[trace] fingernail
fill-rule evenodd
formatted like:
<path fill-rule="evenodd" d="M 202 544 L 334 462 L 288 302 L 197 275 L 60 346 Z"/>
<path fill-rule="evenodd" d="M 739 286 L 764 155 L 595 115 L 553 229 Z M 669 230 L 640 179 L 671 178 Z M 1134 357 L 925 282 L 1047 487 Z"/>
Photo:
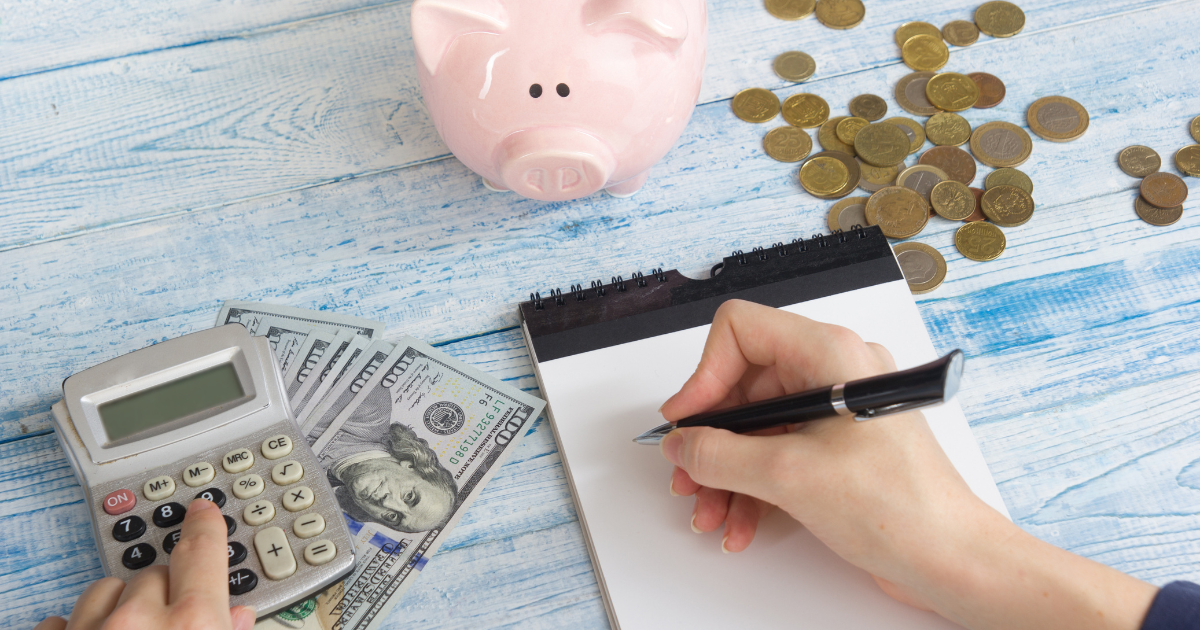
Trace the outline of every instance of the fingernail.
<path fill-rule="evenodd" d="M 247 606 L 241 606 L 239 610 L 235 613 L 234 626 L 234 630 L 252 630 L 256 620 L 256 611 L 253 607 Z"/>
<path fill-rule="evenodd" d="M 726 544 L 728 540 L 728 534 L 722 538 L 721 548 L 722 552 L 727 554 L 732 552 L 727 548 Z"/>
<path fill-rule="evenodd" d="M 667 434 L 660 443 L 660 449 L 664 457 L 674 465 L 680 466 L 682 445 L 683 438 L 679 430 L 673 430 Z"/>
<path fill-rule="evenodd" d="M 705 533 L 695 525 L 695 519 L 697 515 L 693 514 L 690 525 L 693 532 L 697 534 Z"/>
<path fill-rule="evenodd" d="M 211 509 L 219 509 L 213 502 L 200 498 L 196 498 L 188 506 L 188 511 L 199 511 Z"/>
<path fill-rule="evenodd" d="M 661 414 L 662 409 L 666 406 L 667 403 L 665 401 L 657 410 L 657 412 Z"/>
<path fill-rule="evenodd" d="M 671 496 L 677 497 L 681 495 L 675 491 L 673 485 L 674 481 L 674 477 L 673 473 L 669 481 L 670 481 L 669 488 Z"/>

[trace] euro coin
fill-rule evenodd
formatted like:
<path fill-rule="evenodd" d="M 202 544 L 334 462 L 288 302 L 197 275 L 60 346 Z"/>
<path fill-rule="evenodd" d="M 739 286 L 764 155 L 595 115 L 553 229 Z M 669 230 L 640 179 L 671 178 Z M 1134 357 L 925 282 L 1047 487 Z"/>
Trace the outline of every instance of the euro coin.
<path fill-rule="evenodd" d="M 881 97 L 871 94 L 863 94 L 856 97 L 849 102 L 849 109 L 852 115 L 863 119 L 869 122 L 874 122 L 880 120 L 887 113 L 887 104 Z"/>
<path fill-rule="evenodd" d="M 946 173 L 935 167 L 926 165 L 915 165 L 904 170 L 897 176 L 896 185 L 912 190 L 928 203 L 933 188 L 938 184 L 949 179 Z"/>
<path fill-rule="evenodd" d="M 799 178 L 802 187 L 811 194 L 818 197 L 827 198 L 832 196 L 844 187 L 849 178 L 849 172 L 840 160 L 826 156 L 810 158 L 800 169 Z"/>
<path fill-rule="evenodd" d="M 974 181 L 977 171 L 975 160 L 968 153 L 957 147 L 939 146 L 925 151 L 918 160 L 918 164 L 934 166 L 944 171 L 950 180 L 956 181 L 968 186 Z"/>
<path fill-rule="evenodd" d="M 1190 124 L 1190 132 L 1193 138 L 1196 142 L 1200 143 L 1200 116 L 1198 116 L 1192 120 Z"/>
<path fill-rule="evenodd" d="M 1140 195 L 1134 202 L 1135 211 L 1142 220 L 1150 224 L 1158 226 L 1168 226 L 1178 221 L 1182 216 L 1183 206 L 1181 205 L 1170 208 L 1159 208 L 1148 203 Z"/>
<path fill-rule="evenodd" d="M 971 22 L 963 20 L 955 20 L 944 25 L 941 30 L 941 35 L 945 41 L 955 46 L 963 47 L 971 45 L 977 42 L 980 32 L 975 24 Z"/>
<path fill-rule="evenodd" d="M 818 127 L 828 119 L 830 111 L 828 105 L 825 100 L 814 94 L 801 93 L 792 95 L 785 99 L 782 105 L 782 113 L 785 120 L 794 126 L 806 128 Z"/>
<path fill-rule="evenodd" d="M 896 31 L 894 36 L 896 44 L 902 48 L 905 42 L 912 37 L 920 34 L 941 37 L 941 31 L 934 25 L 926 22 L 916 21 L 902 24 Z"/>
<path fill-rule="evenodd" d="M 955 244 L 960 253 L 966 258 L 977 261 L 989 261 L 994 260 L 1002 254 L 1006 247 L 1006 239 L 1002 231 L 998 227 L 984 221 L 966 223 L 955 232 Z"/>
<path fill-rule="evenodd" d="M 778 55 L 773 62 L 773 67 L 776 74 L 785 80 L 798 83 L 807 80 L 815 73 L 816 65 L 815 60 L 809 55 L 803 52 L 795 51 L 790 51 Z"/>
<path fill-rule="evenodd" d="M 981 72 L 975 72 L 967 75 L 975 82 L 979 90 L 980 94 L 979 98 L 974 107 L 978 109 L 985 109 L 994 107 L 1000 103 L 1004 98 L 1006 94 L 1006 88 L 1003 82 L 993 75 Z"/>
<path fill-rule="evenodd" d="M 927 138 L 936 145 L 943 146 L 959 146 L 967 142 L 971 136 L 971 128 L 969 123 L 962 117 L 955 113 L 939 112 L 928 119 L 925 124 L 925 130 Z"/>
<path fill-rule="evenodd" d="M 1069 98 L 1058 96 L 1050 96 L 1036 100 L 1027 111 L 1027 121 L 1031 130 L 1044 139 L 1056 142 L 1065 142 L 1077 139 L 1085 133 L 1089 124 L 1089 113 L 1077 102 Z"/>
<path fill-rule="evenodd" d="M 967 186 L 957 181 L 948 180 L 936 184 L 930 194 L 930 204 L 935 212 L 940 216 L 949 220 L 960 221 L 967 219 L 975 210 L 975 199 L 973 194 Z"/>
<path fill-rule="evenodd" d="M 893 247 L 894 254 L 912 294 L 923 294 L 934 290 L 944 281 L 947 271 L 947 267 L 945 259 L 936 249 L 923 243 L 916 242 L 900 243 Z"/>
<path fill-rule="evenodd" d="M 1118 164 L 1122 171 L 1132 177 L 1143 178 L 1159 170 L 1161 166 L 1161 158 L 1153 149 L 1139 145 L 1134 145 L 1125 148 L 1119 153 Z"/>
<path fill-rule="evenodd" d="M 865 210 L 868 197 L 854 197 L 840 200 L 833 205 L 829 212 L 827 219 L 828 225 L 831 232 L 840 230 L 847 232 L 857 226 L 866 227 L 868 224 L 865 217 Z"/>
<path fill-rule="evenodd" d="M 935 38 L 931 35 L 915 35 L 907 40 L 902 47 L 902 58 L 906 65 L 917 71 L 934 71 L 940 69 L 947 63 L 949 56 L 948 48 L 939 36 Z"/>
<path fill-rule="evenodd" d="M 924 128 L 918 123 L 912 119 L 901 117 L 894 117 L 881 121 L 885 124 L 892 124 L 900 128 L 910 140 L 909 154 L 915 153 L 923 147 L 926 139 Z"/>
<path fill-rule="evenodd" d="M 881 189 L 888 186 L 894 185 L 897 177 L 903 167 L 903 163 L 887 167 L 879 167 L 873 166 L 865 162 L 859 162 L 860 174 L 860 178 L 858 187 L 868 192 L 876 192 Z"/>
<path fill-rule="evenodd" d="M 764 136 L 763 144 L 765 152 L 771 157 L 782 162 L 797 162 L 808 156 L 812 148 L 812 141 L 808 134 L 803 130 L 789 125 L 773 129 Z"/>
<path fill-rule="evenodd" d="M 1175 155 L 1175 162 L 1178 169 L 1187 175 L 1195 177 L 1200 177 L 1200 145 L 1192 145 L 1181 148 Z"/>
<path fill-rule="evenodd" d="M 1019 188 L 1008 185 L 1001 185 L 986 190 L 981 201 L 981 205 L 983 212 L 990 222 L 1003 227 L 1016 227 L 1022 225 L 1031 219 L 1035 208 L 1034 202 L 1030 194 Z"/>
<path fill-rule="evenodd" d="M 1014 186 L 1023 190 L 1032 196 L 1033 188 L 1033 183 L 1029 177 L 1025 173 L 1013 168 L 1000 168 L 989 174 L 985 179 L 985 189 L 989 189 L 1004 185 Z"/>
<path fill-rule="evenodd" d="M 779 19 L 792 21 L 806 18 L 814 12 L 816 0 L 765 0 L 765 7 L 770 14 Z"/>
<path fill-rule="evenodd" d="M 879 226 L 885 235 L 890 238 L 906 238 L 917 235 L 927 224 L 929 217 L 929 207 L 925 199 L 911 190 L 898 186 L 891 186 L 883 189 L 873 194 L 867 203 L 865 215 L 869 224 Z"/>
<path fill-rule="evenodd" d="M 837 138 L 836 131 L 837 124 L 849 117 L 835 117 L 831 118 L 821 125 L 818 131 L 818 142 L 826 151 L 836 151 L 848 154 L 852 156 L 856 154 L 853 146 L 842 142 Z"/>
<path fill-rule="evenodd" d="M 1158 172 L 1150 175 L 1143 179 L 1139 188 L 1142 198 L 1150 204 L 1160 208 L 1172 208 L 1183 203 L 1186 199 L 1188 194 L 1188 187 L 1180 177 L 1170 173 Z"/>
<path fill-rule="evenodd" d="M 1025 24 L 1025 16 L 1022 10 L 1014 4 L 1000 0 L 983 3 L 975 12 L 974 20 L 980 31 L 993 37 L 1004 38 L 1014 36 L 1022 30 Z"/>
<path fill-rule="evenodd" d="M 739 92 L 732 98 L 732 109 L 737 117 L 747 122 L 756 123 L 766 122 L 774 118 L 780 111 L 780 105 L 778 97 L 771 91 L 760 88 L 749 88 Z"/>
<path fill-rule="evenodd" d="M 854 144 L 857 154 L 866 162 L 874 166 L 885 167 L 902 163 L 908 154 L 911 143 L 907 135 L 898 126 L 886 123 L 871 123 L 859 130 L 854 139 Z M 844 122 L 839 125 L 839 131 L 841 126 Z"/>
<path fill-rule="evenodd" d="M 894 95 L 897 102 L 904 110 L 913 115 L 927 117 L 935 114 L 940 111 L 930 103 L 926 95 L 926 84 L 935 74 L 931 72 L 915 72 L 907 75 L 899 80 L 894 89 Z"/>
<path fill-rule="evenodd" d="M 816 5 L 815 12 L 817 19 L 827 27 L 842 30 L 853 28 L 861 23 L 865 15 L 865 8 L 861 0 L 818 0 Z"/>
<path fill-rule="evenodd" d="M 870 124 L 866 119 L 853 116 L 840 121 L 836 128 L 837 138 L 844 143 L 853 145 L 855 137 L 860 130 Z"/>
<path fill-rule="evenodd" d="M 976 83 L 967 76 L 957 73 L 948 72 L 937 74 L 927 82 L 926 89 L 927 98 L 930 103 L 941 110 L 953 112 L 963 111 L 974 106 L 980 97 L 980 92 Z"/>
<path fill-rule="evenodd" d="M 983 124 L 970 135 L 970 146 L 972 153 L 980 162 L 994 168 L 1013 167 L 1024 163 L 1031 155 L 1033 146 L 1030 136 L 1020 127 L 1003 121 L 994 121 Z"/>
<path fill-rule="evenodd" d="M 986 221 L 986 216 L 982 213 L 981 204 L 982 195 L 983 195 L 985 191 L 979 188 L 972 187 L 968 189 L 972 192 L 975 199 L 975 209 L 972 214 L 962 221 L 967 222 Z"/>

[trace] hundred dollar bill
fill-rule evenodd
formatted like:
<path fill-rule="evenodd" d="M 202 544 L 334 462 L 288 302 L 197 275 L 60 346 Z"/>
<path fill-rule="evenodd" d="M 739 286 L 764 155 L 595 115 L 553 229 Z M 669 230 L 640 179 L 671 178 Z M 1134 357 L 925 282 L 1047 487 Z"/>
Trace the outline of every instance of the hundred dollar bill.
<path fill-rule="evenodd" d="M 393 344 L 381 341 L 371 343 L 359 357 L 347 367 L 345 374 L 339 376 L 339 387 L 330 390 L 301 424 L 301 431 L 311 446 L 319 438 L 357 394 L 394 349 Z M 347 380 L 342 381 L 342 376 Z"/>
<path fill-rule="evenodd" d="M 295 359 L 291 361 L 284 374 L 285 391 L 289 401 L 300 388 L 315 366 L 321 359 L 336 337 L 344 334 L 348 340 L 350 336 L 348 332 L 333 334 L 313 329 L 309 334 L 297 352 Z"/>
<path fill-rule="evenodd" d="M 359 335 L 350 335 L 349 339 L 343 342 L 335 342 L 332 352 L 327 352 L 321 363 L 314 368 L 315 377 L 307 379 L 290 402 L 298 425 L 303 426 L 310 412 L 338 382 L 350 366 L 372 342 Z"/>
<path fill-rule="evenodd" d="M 254 630 L 326 630 L 321 624 L 319 616 L 315 614 L 317 606 L 317 597 L 314 596 L 277 612 L 270 616 L 257 621 L 254 626 Z"/>
<path fill-rule="evenodd" d="M 383 323 L 362 318 L 321 311 L 316 311 L 279 305 L 237 300 L 226 300 L 217 316 L 216 327 L 236 322 L 244 324 L 253 336 L 266 334 L 265 324 L 272 324 L 294 330 L 308 330 L 314 328 L 335 334 L 342 330 L 348 330 L 371 339 L 381 338 L 384 328 Z"/>
<path fill-rule="evenodd" d="M 380 624 L 544 408 L 545 402 L 406 336 L 364 382 L 354 381 L 359 390 L 314 443 L 314 450 L 335 489 L 335 496 L 355 538 L 356 567 L 350 578 L 326 591 L 318 601 L 318 614 L 327 630 L 375 630 Z M 349 391 L 350 381 L 339 386 Z"/>

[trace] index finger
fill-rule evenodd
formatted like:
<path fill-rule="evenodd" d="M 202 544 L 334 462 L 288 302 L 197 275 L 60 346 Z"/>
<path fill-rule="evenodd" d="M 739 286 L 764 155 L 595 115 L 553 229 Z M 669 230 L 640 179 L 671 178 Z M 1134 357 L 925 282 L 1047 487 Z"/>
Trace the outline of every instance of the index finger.
<path fill-rule="evenodd" d="M 226 524 L 219 508 L 212 502 L 202 499 L 196 499 L 189 505 L 182 526 L 181 538 L 174 548 L 169 563 L 169 603 L 173 604 L 185 598 L 192 598 L 211 603 L 214 611 L 229 611 L 229 597 L 227 581 L 228 563 Z"/>

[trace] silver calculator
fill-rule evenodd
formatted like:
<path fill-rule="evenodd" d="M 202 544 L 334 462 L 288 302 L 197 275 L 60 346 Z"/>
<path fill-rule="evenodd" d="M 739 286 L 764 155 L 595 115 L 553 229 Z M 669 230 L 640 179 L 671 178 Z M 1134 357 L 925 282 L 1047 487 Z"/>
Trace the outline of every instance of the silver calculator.
<path fill-rule="evenodd" d="M 64 398 L 53 406 L 57 435 L 85 492 L 105 574 L 127 580 L 149 565 L 166 564 L 178 539 L 187 504 L 199 496 L 220 505 L 228 530 L 229 591 L 232 605 L 251 605 L 261 617 L 312 595 L 346 576 L 354 567 L 353 542 L 324 471 L 298 429 L 284 393 L 282 377 L 266 339 L 252 337 L 241 324 L 231 324 L 169 340 L 111 360 L 68 377 L 63 384 Z"/>

